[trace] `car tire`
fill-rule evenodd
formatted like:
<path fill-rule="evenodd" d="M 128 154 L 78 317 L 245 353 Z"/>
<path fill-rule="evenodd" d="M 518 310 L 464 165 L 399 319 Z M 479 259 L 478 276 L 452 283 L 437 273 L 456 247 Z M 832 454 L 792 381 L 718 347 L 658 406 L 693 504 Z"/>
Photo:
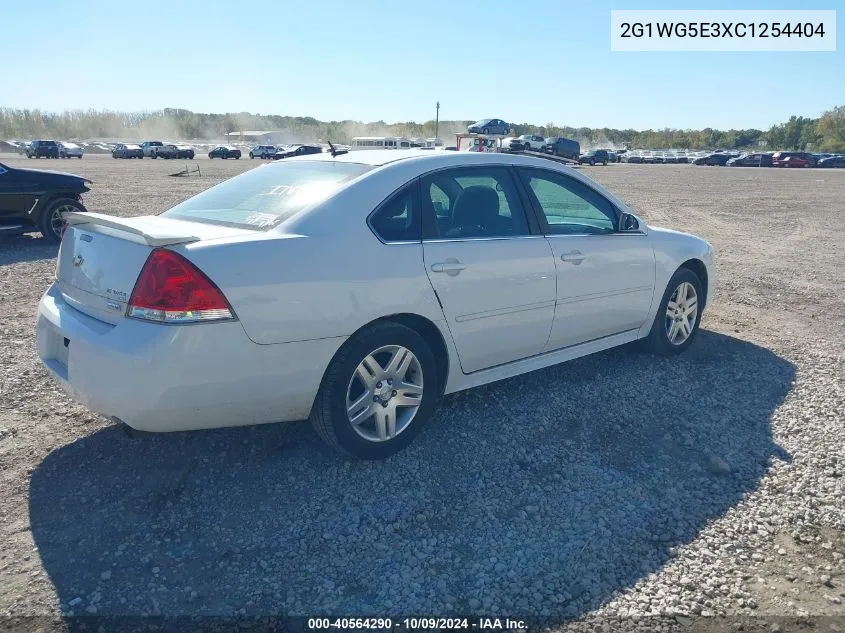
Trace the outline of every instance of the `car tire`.
<path fill-rule="evenodd" d="M 362 329 L 343 344 L 327 368 L 312 409 L 310 420 L 320 438 L 334 450 L 359 459 L 383 459 L 400 451 L 412 441 L 432 415 L 440 393 L 436 359 L 428 343 L 415 331 L 397 323 L 381 322 Z M 393 398 L 402 398 L 401 389 L 392 389 L 399 383 L 416 386 L 404 394 L 406 401 L 418 399 L 419 405 L 400 406 L 390 405 Z M 399 371 L 390 372 L 390 358 L 402 357 Z M 354 426 L 349 411 L 349 401 L 360 404 L 360 408 L 351 410 L 358 422 Z M 364 371 L 372 380 L 368 388 L 361 376 Z M 391 427 L 395 434 L 390 436 Z"/>
<path fill-rule="evenodd" d="M 483 128 L 481 132 L 484 135 L 488 135 L 489 133 L 489 129 L 487 128 Z"/>
<path fill-rule="evenodd" d="M 86 212 L 85 207 L 77 201 L 69 198 L 59 198 L 49 203 L 41 215 L 39 222 L 39 229 L 44 237 L 51 243 L 57 244 L 61 241 L 63 229 L 63 223 L 60 225 L 55 222 L 55 215 L 71 211 L 77 211 Z"/>
<path fill-rule="evenodd" d="M 700 279 L 691 269 L 681 267 L 677 270 L 668 283 L 649 334 L 644 343 L 647 350 L 658 355 L 669 356 L 681 353 L 693 342 L 699 327 L 704 296 Z M 690 298 L 690 289 L 694 290 L 694 310 L 692 323 L 689 322 Z M 683 304 L 670 308 L 670 302 L 675 303 L 683 287 Z M 684 317 L 689 328 L 688 332 L 681 326 Z"/>

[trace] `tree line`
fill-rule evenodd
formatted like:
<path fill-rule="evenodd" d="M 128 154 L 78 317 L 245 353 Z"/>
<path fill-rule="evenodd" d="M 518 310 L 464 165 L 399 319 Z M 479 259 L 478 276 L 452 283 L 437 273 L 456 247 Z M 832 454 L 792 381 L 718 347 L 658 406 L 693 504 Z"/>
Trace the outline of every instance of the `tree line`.
<path fill-rule="evenodd" d="M 227 133 L 245 130 L 274 130 L 290 141 L 328 141 L 347 144 L 353 136 L 377 136 L 433 137 L 436 131 L 448 141 L 450 135 L 464 130 L 471 121 L 440 121 L 436 128 L 435 121 L 398 123 L 342 121 L 320 121 L 312 117 L 297 117 L 243 113 L 216 114 L 169 108 L 158 111 L 129 113 L 95 110 L 72 110 L 55 113 L 32 109 L 0 108 L 0 140 L 25 140 L 33 138 L 82 139 L 129 139 L 160 138 L 187 140 L 222 140 Z M 845 151 L 845 106 L 838 106 L 815 118 L 795 116 L 768 129 L 720 130 L 709 128 L 698 130 L 663 129 L 659 130 L 644 130 L 558 126 L 552 122 L 542 126 L 525 123 L 512 125 L 513 134 L 538 134 L 573 138 L 588 146 L 629 147 L 633 149 L 680 148 L 693 149 L 747 149 Z"/>

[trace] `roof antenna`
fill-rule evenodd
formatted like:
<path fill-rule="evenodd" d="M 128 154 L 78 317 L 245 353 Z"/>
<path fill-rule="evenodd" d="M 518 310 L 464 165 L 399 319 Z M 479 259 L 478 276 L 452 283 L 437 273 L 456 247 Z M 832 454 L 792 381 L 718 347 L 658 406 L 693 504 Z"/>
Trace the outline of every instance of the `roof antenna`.
<path fill-rule="evenodd" d="M 332 141 L 327 140 L 327 142 L 329 146 L 332 157 L 336 157 L 336 156 L 348 153 L 348 151 L 346 150 L 340 150 L 336 149 L 334 145 L 330 142 Z"/>

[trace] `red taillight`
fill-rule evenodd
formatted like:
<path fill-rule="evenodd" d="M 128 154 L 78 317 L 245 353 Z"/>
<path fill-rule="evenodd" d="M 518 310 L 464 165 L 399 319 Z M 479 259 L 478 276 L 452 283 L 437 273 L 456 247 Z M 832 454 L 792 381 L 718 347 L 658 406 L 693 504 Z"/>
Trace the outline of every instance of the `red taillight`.
<path fill-rule="evenodd" d="M 185 323 L 234 318 L 230 305 L 220 290 L 194 265 L 184 257 L 172 251 L 157 248 L 150 255 L 141 271 L 130 298 L 126 316 L 145 320 L 172 323 Z"/>

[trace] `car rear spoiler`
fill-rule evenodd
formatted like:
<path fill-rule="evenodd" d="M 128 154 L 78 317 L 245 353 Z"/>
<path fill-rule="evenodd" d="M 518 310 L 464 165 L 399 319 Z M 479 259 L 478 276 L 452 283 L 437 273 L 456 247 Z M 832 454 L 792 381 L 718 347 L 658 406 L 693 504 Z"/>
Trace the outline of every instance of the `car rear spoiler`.
<path fill-rule="evenodd" d="M 132 218 L 123 218 L 106 214 L 87 212 L 69 212 L 62 215 L 68 226 L 90 224 L 116 229 L 140 237 L 148 246 L 159 247 L 200 241 L 199 237 L 191 234 L 174 230 L 173 222 L 157 216 L 147 216 Z"/>

